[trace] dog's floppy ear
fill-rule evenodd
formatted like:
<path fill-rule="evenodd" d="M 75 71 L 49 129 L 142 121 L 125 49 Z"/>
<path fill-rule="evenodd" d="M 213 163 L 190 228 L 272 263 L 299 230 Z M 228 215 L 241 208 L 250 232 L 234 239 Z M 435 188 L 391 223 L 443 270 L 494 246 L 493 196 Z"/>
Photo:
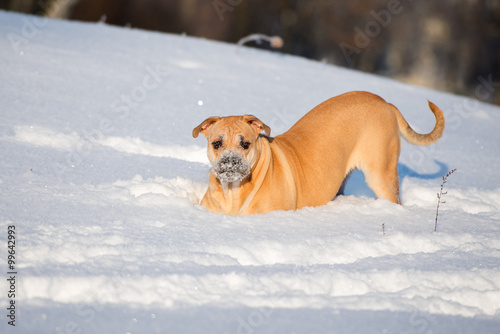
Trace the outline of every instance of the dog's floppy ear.
<path fill-rule="evenodd" d="M 205 134 L 206 130 L 212 126 L 215 123 L 220 120 L 220 117 L 216 116 L 214 116 L 208 118 L 195 128 L 193 130 L 192 134 L 194 138 L 197 138 L 200 132 L 203 134 Z"/>
<path fill-rule="evenodd" d="M 243 117 L 243 121 L 247 122 L 256 132 L 257 133 L 264 131 L 267 136 L 270 136 L 271 132 L 271 131 L 270 127 L 265 124 L 253 115 L 244 115 Z"/>

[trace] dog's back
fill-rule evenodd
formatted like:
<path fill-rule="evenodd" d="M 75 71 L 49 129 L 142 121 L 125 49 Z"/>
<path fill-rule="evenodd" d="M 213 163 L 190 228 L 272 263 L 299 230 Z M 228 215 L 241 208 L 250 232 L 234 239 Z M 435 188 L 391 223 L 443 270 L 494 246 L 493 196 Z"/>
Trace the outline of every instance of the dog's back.
<path fill-rule="evenodd" d="M 401 144 L 400 135 L 414 144 L 426 145 L 438 140 L 444 130 L 444 118 L 441 110 L 434 105 L 430 106 L 436 117 L 436 128 L 429 134 L 421 135 L 414 132 L 397 109 L 380 97 L 372 93 L 356 91 L 336 96 L 320 104 L 305 115 L 284 134 L 276 137 L 273 144 L 288 147 L 289 154 L 296 154 L 301 163 L 295 175 L 300 181 L 307 197 L 304 201 L 305 205 L 319 205 L 314 203 L 333 199 L 341 186 L 344 179 L 351 171 L 358 168 L 364 172 L 367 183 L 377 196 L 399 203 L 399 186 L 397 166 Z M 324 179 L 335 180 L 329 183 Z"/>

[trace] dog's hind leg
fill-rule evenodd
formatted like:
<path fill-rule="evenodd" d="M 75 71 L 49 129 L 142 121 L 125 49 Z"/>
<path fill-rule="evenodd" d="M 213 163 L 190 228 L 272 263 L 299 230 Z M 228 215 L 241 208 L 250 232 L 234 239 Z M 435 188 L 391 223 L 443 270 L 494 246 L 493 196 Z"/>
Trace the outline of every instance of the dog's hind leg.
<path fill-rule="evenodd" d="M 367 184 L 378 198 L 383 198 L 397 204 L 401 204 L 399 190 L 399 184 L 398 161 L 400 149 L 400 143 L 399 138 L 395 138 L 394 140 L 387 142 L 383 145 L 373 148 L 372 154 L 366 154 L 367 160 L 365 160 L 362 168 Z"/>
<path fill-rule="evenodd" d="M 401 204 L 399 193 L 399 177 L 397 159 L 396 160 L 387 164 L 382 164 L 368 170 L 364 172 L 367 184 L 377 197 L 378 198 L 383 198 L 397 204 Z"/>

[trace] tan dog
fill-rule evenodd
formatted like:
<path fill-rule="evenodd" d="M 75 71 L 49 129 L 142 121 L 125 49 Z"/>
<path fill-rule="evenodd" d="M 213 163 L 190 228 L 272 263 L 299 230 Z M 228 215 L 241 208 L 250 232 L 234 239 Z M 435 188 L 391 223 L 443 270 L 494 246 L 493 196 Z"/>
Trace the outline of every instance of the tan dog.
<path fill-rule="evenodd" d="M 401 146 L 400 134 L 411 144 L 426 145 L 434 143 L 442 136 L 445 122 L 443 112 L 429 101 L 429 105 L 436 118 L 435 128 L 428 134 L 418 134 L 411 128 L 396 107 L 376 95 L 366 92 L 351 92 L 330 99 L 320 104 L 304 116 L 288 132 L 270 139 L 270 128 L 254 116 L 210 117 L 193 130 L 193 138 L 203 133 L 208 141 L 208 156 L 212 166 L 208 190 L 200 204 L 213 212 L 235 215 L 261 214 L 274 210 L 293 210 L 308 206 L 323 205 L 332 200 L 343 186 L 344 179 L 357 167 L 363 171 L 367 184 L 379 198 L 384 198 L 395 203 L 400 203 L 399 190 L 398 161 Z"/>

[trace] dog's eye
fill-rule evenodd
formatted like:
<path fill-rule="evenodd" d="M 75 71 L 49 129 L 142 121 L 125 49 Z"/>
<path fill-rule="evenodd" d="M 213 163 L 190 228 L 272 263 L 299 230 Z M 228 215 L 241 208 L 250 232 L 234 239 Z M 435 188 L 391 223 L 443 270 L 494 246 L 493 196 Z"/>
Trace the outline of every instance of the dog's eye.
<path fill-rule="evenodd" d="M 240 146 L 244 149 L 246 150 L 249 149 L 250 145 L 250 142 L 247 142 L 241 141 Z"/>
<path fill-rule="evenodd" d="M 216 141 L 212 142 L 213 148 L 217 150 L 218 149 L 222 146 L 222 141 L 218 140 L 220 141 Z"/>

